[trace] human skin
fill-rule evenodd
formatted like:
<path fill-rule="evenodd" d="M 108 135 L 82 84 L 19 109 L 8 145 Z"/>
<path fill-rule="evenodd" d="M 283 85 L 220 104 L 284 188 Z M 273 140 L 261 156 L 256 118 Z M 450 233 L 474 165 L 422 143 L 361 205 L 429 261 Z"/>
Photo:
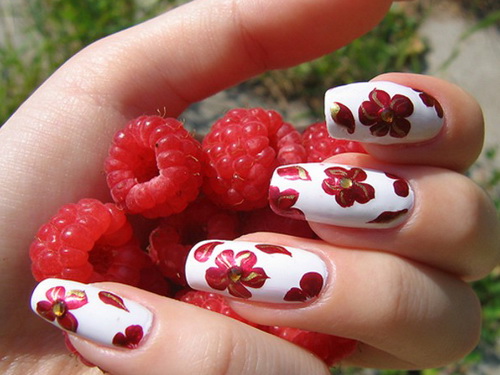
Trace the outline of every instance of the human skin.
<path fill-rule="evenodd" d="M 0 354 L 0 371 L 9 374 L 99 373 L 78 363 L 65 351 L 60 332 L 33 315 L 27 303 L 35 282 L 31 276 L 27 250 L 35 232 L 61 205 L 86 197 L 110 200 L 102 173 L 102 163 L 113 134 L 129 119 L 141 114 L 162 112 L 175 118 L 192 103 L 267 70 L 291 66 L 312 59 L 345 45 L 377 24 L 390 6 L 390 1 L 290 0 L 198 0 L 187 4 L 140 25 L 98 41 L 74 56 L 41 86 L 0 129 L 0 251 Z M 434 96 L 443 105 L 446 121 L 444 131 L 431 141 L 415 145 L 393 146 L 367 145 L 368 155 L 340 155 L 328 161 L 381 169 L 405 177 L 413 185 L 417 204 L 408 222 L 397 228 L 381 231 L 337 227 L 312 223 L 320 242 L 256 232 L 244 239 L 299 247 L 320 255 L 334 275 L 316 302 L 296 308 L 233 300 L 232 306 L 244 317 L 264 324 L 292 326 L 358 339 L 361 346 L 344 364 L 386 368 L 420 368 L 440 366 L 461 358 L 477 344 L 480 328 L 480 305 L 468 282 L 482 278 L 499 262 L 499 226 L 493 205 L 483 191 L 461 174 L 474 162 L 482 147 L 484 122 L 477 102 L 460 88 L 435 78 L 406 74 L 388 74 L 377 78 L 421 89 Z M 108 289 L 151 309 L 155 324 L 142 346 L 133 350 L 111 349 L 74 336 L 72 342 L 85 358 L 114 374 L 138 374 L 147 368 L 149 374 L 258 374 L 328 374 L 323 363 L 291 344 L 224 317 L 124 285 L 104 284 Z"/>

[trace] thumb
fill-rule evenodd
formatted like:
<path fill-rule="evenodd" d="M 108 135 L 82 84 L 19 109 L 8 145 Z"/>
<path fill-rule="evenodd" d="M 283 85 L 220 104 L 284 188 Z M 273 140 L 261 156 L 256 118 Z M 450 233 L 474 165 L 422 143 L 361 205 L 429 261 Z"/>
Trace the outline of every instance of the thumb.
<path fill-rule="evenodd" d="M 61 329 L 68 332 L 71 345 L 89 362 L 110 373 L 122 375 L 144 373 L 146 368 L 148 374 L 204 374 L 208 375 L 233 374 L 329 374 L 328 369 L 320 360 L 299 347 L 240 322 L 213 312 L 125 285 L 109 283 L 90 285 L 59 279 L 46 279 L 39 284 L 33 293 L 31 304 L 34 311 L 41 317 Z"/>

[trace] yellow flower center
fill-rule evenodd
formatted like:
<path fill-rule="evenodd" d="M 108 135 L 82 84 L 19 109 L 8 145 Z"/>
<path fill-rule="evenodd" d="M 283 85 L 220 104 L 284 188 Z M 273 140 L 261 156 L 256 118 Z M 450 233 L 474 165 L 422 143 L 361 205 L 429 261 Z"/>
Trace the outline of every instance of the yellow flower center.
<path fill-rule="evenodd" d="M 67 311 L 67 306 L 65 302 L 61 300 L 58 300 L 53 304 L 52 309 L 53 312 L 56 317 L 62 317 Z"/>
<path fill-rule="evenodd" d="M 236 283 L 237 282 L 240 280 L 243 274 L 243 273 L 240 267 L 231 267 L 228 272 L 228 275 L 231 281 Z"/>
<path fill-rule="evenodd" d="M 351 188 L 353 184 L 353 181 L 349 178 L 342 178 L 340 181 L 340 186 L 345 189 Z"/>
<path fill-rule="evenodd" d="M 391 109 L 383 109 L 381 113 L 380 114 L 381 119 L 385 122 L 387 123 L 391 123 L 394 121 L 395 115 L 394 111 Z"/>

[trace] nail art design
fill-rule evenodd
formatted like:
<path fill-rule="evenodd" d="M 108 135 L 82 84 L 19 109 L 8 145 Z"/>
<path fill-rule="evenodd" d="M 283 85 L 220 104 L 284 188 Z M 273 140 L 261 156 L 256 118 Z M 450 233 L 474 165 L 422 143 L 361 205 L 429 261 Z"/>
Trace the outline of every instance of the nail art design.
<path fill-rule="evenodd" d="M 325 263 L 315 254 L 304 250 L 269 244 L 263 244 L 241 241 L 228 241 L 208 240 L 195 245 L 188 256 L 186 264 L 186 278 L 189 286 L 195 289 L 219 293 L 227 296 L 256 301 L 278 303 L 289 303 L 306 302 L 317 297 L 323 288 L 327 277 L 327 271 Z M 211 250 L 207 256 L 207 249 Z"/>
<path fill-rule="evenodd" d="M 311 221 L 346 227 L 367 228 L 388 228 L 397 226 L 405 220 L 413 206 L 414 199 L 412 191 L 407 181 L 395 175 L 369 169 L 343 165 L 320 163 L 308 163 L 280 167 L 275 171 L 271 180 L 269 195 L 270 206 L 276 213 L 286 217 L 301 218 Z M 307 174 L 307 179 L 296 178 Z"/>
<path fill-rule="evenodd" d="M 96 288 L 92 286 L 72 281 L 57 279 L 47 279 L 38 284 L 32 295 L 31 302 L 31 307 L 39 316 L 60 328 L 101 344 L 132 349 L 137 347 L 150 330 L 152 323 L 152 313 L 142 306 L 132 301 L 124 299 L 113 293 Z"/>
<path fill-rule="evenodd" d="M 443 125 L 443 110 L 439 103 L 431 96 L 421 91 L 391 82 L 362 82 L 336 87 L 327 91 L 325 95 L 325 113 L 329 134 L 335 138 L 354 140 L 370 143 L 390 144 L 395 143 L 412 143 L 431 139 L 439 133 Z"/>

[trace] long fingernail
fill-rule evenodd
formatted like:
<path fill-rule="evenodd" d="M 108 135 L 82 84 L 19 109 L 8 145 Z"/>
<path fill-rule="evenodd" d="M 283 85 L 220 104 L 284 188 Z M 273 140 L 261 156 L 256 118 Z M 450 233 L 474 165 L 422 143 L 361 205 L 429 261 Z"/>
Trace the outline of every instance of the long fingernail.
<path fill-rule="evenodd" d="M 327 267 L 320 257 L 313 253 L 300 249 L 276 245 L 241 241 L 224 241 L 210 240 L 201 242 L 193 247 L 188 257 L 186 265 L 186 276 L 189 286 L 194 289 L 218 293 L 228 296 L 255 301 L 277 303 L 290 303 L 305 302 L 315 298 L 319 295 L 325 284 L 327 276 Z"/>
<path fill-rule="evenodd" d="M 34 312 L 47 321 L 59 328 L 104 345 L 133 349 L 139 346 L 151 328 L 153 319 L 152 313 L 142 305 L 121 297 L 111 292 L 88 285 L 72 281 L 57 279 L 46 279 L 38 284 L 32 295 L 31 306 Z"/>
<path fill-rule="evenodd" d="M 363 228 L 388 228 L 397 226 L 405 220 L 413 206 L 414 194 L 407 181 L 395 175 L 369 169 L 336 164 L 316 163 L 307 163 L 278 167 L 275 171 L 271 180 L 269 197 L 271 208 L 279 215 L 316 222 L 346 227 Z"/>
<path fill-rule="evenodd" d="M 391 82 L 375 81 L 350 84 L 333 88 L 327 91 L 325 95 L 325 113 L 329 134 L 335 138 L 354 140 L 369 143 L 389 144 L 398 143 L 414 143 L 432 139 L 441 131 L 444 121 L 442 107 L 433 97 L 421 91 Z"/>

